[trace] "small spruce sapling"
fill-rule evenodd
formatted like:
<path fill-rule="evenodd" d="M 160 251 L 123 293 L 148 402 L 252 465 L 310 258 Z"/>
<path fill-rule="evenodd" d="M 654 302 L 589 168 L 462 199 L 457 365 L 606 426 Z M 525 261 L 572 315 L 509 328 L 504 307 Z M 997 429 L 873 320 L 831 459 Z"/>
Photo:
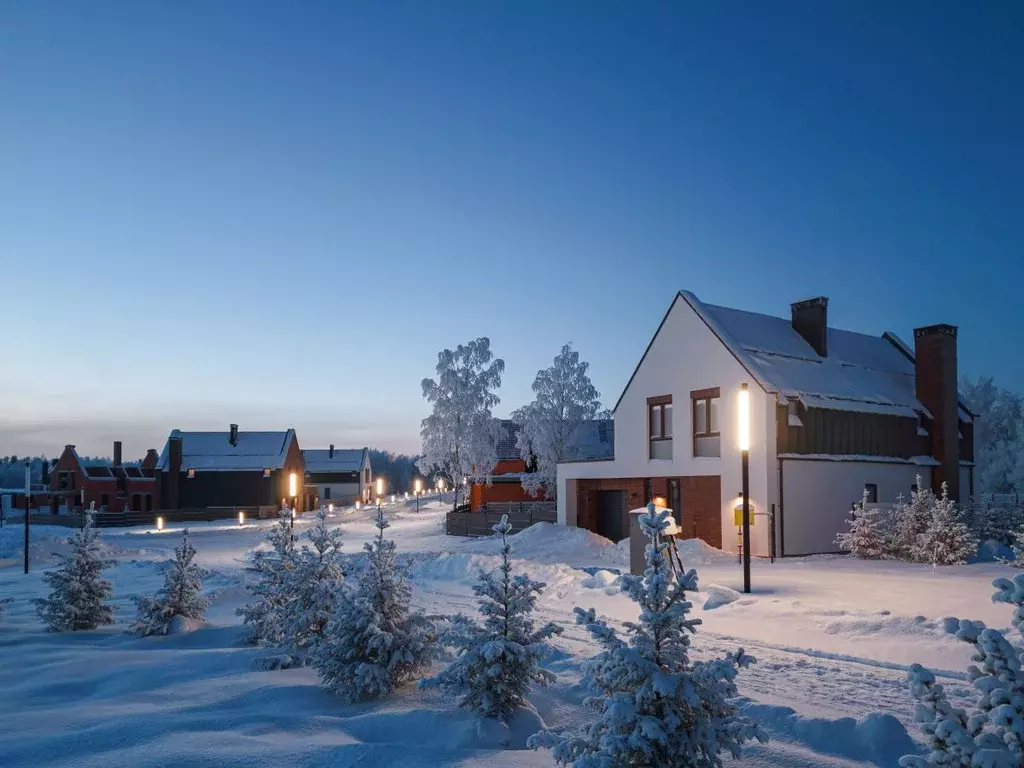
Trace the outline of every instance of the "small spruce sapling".
<path fill-rule="evenodd" d="M 949 498 L 947 484 L 942 483 L 942 495 L 934 504 L 930 521 L 924 532 L 920 534 L 911 550 L 911 555 L 916 562 L 929 563 L 935 565 L 963 565 L 971 557 L 977 553 L 978 543 L 963 520 L 955 502 Z"/>
<path fill-rule="evenodd" d="M 136 598 L 138 613 L 133 630 L 141 636 L 169 634 L 176 617 L 193 620 L 202 621 L 210 601 L 202 595 L 202 585 L 203 569 L 194 562 L 196 553 L 187 528 L 183 532 L 182 541 L 175 549 L 175 557 L 165 574 L 164 586 L 153 598 L 143 597 Z"/>
<path fill-rule="evenodd" d="M 917 664 L 911 665 L 908 676 L 911 694 L 918 703 L 915 716 L 927 738 L 928 755 L 906 755 L 899 760 L 902 768 L 931 768 L 941 766 L 988 768 L 1019 768 L 1024 762 L 1024 647 L 1012 645 L 1001 632 L 987 628 L 980 622 L 953 619 L 951 625 L 956 637 L 974 648 L 967 677 L 979 695 L 970 710 L 954 707 L 933 673 Z M 991 600 L 1016 606 L 1010 623 L 1019 632 L 1024 633 L 1024 574 L 1019 574 L 1012 580 L 1000 578 L 992 582 L 997 591 Z"/>
<path fill-rule="evenodd" d="M 269 646 L 280 646 L 284 640 L 284 609 L 290 598 L 287 585 L 288 576 L 294 567 L 295 551 L 291 510 L 286 506 L 280 511 L 277 524 L 272 527 L 267 537 L 270 546 L 270 550 L 257 550 L 252 557 L 252 568 L 258 573 L 258 580 L 251 590 L 257 601 L 237 610 L 237 614 L 243 617 L 243 623 L 250 628 L 249 642 L 254 645 Z"/>
<path fill-rule="evenodd" d="M 885 550 L 885 545 L 881 523 L 877 509 L 869 507 L 868 493 L 865 489 L 860 503 L 854 506 L 852 517 L 848 520 L 851 530 L 839 534 L 836 539 L 836 543 L 842 550 L 851 552 L 856 557 L 867 559 L 877 559 L 883 557 Z"/>
<path fill-rule="evenodd" d="M 313 526 L 304 534 L 308 540 L 295 555 L 294 566 L 287 576 L 287 591 L 291 598 L 283 610 L 283 626 L 286 645 L 295 651 L 297 664 L 309 664 L 309 655 L 323 636 L 325 628 L 332 615 L 344 582 L 341 560 L 342 532 L 339 528 L 329 528 L 327 524 L 327 506 L 321 506 L 316 513 Z"/>
<path fill-rule="evenodd" d="M 919 538 L 926 532 L 933 517 L 937 500 L 930 489 L 922 488 L 922 479 L 919 474 L 916 479 L 916 487 L 912 490 L 909 504 L 898 504 L 894 511 L 891 532 L 890 556 L 900 560 L 915 561 L 919 551 L 917 547 Z M 927 560 L 918 560 L 918 562 L 931 562 Z"/>
<path fill-rule="evenodd" d="M 114 622 L 112 609 L 106 602 L 112 595 L 111 582 L 101 577 L 102 571 L 114 562 L 102 557 L 98 534 L 90 515 L 85 521 L 85 525 L 70 538 L 71 550 L 70 555 L 59 555 L 62 564 L 56 569 L 43 574 L 43 580 L 52 588 L 47 598 L 41 598 L 33 600 L 48 632 L 58 632 L 94 629 Z"/>
<path fill-rule="evenodd" d="M 529 738 L 527 746 L 552 748 L 556 762 L 581 768 L 640 765 L 661 768 L 680 766 L 718 768 L 725 753 L 739 758 L 742 744 L 752 738 L 766 743 L 767 737 L 751 719 L 740 714 L 733 699 L 739 694 L 734 681 L 739 671 L 756 661 L 741 649 L 720 659 L 694 663 L 689 658 L 690 637 L 702 621 L 687 617 L 693 605 L 686 599 L 686 591 L 697 591 L 697 573 L 692 569 L 676 580 L 665 552 L 669 545 L 662 533 L 669 525 L 669 510 L 656 511 L 653 502 L 638 520 L 649 540 L 645 553 L 646 569 L 643 576 L 621 576 L 622 589 L 641 609 L 638 623 L 625 623 L 628 639 L 624 639 L 591 609 L 575 608 L 577 623 L 584 626 L 604 650 L 584 664 L 586 680 L 594 694 L 583 703 L 600 711 L 599 719 L 577 734 L 543 731 Z"/>
<path fill-rule="evenodd" d="M 420 687 L 440 686 L 448 693 L 460 696 L 459 704 L 481 717 L 494 718 L 505 725 L 511 720 L 518 708 L 526 705 L 526 696 L 533 685 L 546 686 L 555 680 L 553 673 L 540 667 L 540 662 L 548 652 L 547 639 L 562 632 L 562 628 L 552 623 L 535 628 L 532 616 L 538 598 L 546 585 L 531 579 L 525 574 L 513 576 L 509 554 L 511 548 L 507 538 L 511 527 L 505 514 L 493 530 L 502 538 L 502 562 L 497 573 L 481 573 L 473 590 L 479 596 L 479 612 L 485 617 L 481 623 L 460 616 L 442 639 L 445 644 L 458 648 L 458 655 L 439 675 L 421 681 Z"/>
<path fill-rule="evenodd" d="M 400 685 L 418 675 L 442 655 L 433 622 L 420 612 L 410 610 L 411 592 L 402 570 L 397 564 L 394 541 L 383 538 L 389 525 L 379 507 L 376 522 L 378 533 L 374 541 L 364 544 L 367 559 L 355 588 L 339 591 L 333 616 L 324 629 L 323 637 L 313 650 L 313 663 L 320 678 L 328 690 L 349 702 L 381 698 L 390 694 Z"/>

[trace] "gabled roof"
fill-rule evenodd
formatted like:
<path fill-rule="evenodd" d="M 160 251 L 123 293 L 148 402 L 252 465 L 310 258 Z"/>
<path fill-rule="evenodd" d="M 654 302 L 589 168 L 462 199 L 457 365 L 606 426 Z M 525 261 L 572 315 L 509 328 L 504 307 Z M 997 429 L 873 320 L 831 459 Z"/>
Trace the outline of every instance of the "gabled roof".
<path fill-rule="evenodd" d="M 182 442 L 182 470 L 192 469 L 207 471 L 282 469 L 291 443 L 296 437 L 293 429 L 285 431 L 238 431 L 235 445 L 230 442 L 230 433 L 226 431 L 218 432 L 186 432 L 172 429 L 169 438 L 181 437 Z M 157 470 L 164 471 L 168 469 L 169 459 L 169 439 L 157 462 Z"/>
<path fill-rule="evenodd" d="M 893 333 L 876 336 L 832 328 L 827 329 L 828 357 L 820 357 L 794 328 L 788 319 L 704 303 L 691 292 L 681 290 L 672 302 L 682 299 L 689 305 L 764 391 L 780 395 L 780 400 L 797 399 L 807 407 L 886 414 L 914 418 L 920 413 L 930 415 L 916 396 L 914 359 L 912 350 Z M 970 419 L 969 414 L 962 409 L 961 416 Z"/>
<path fill-rule="evenodd" d="M 357 471 L 369 465 L 369 458 L 368 449 L 364 447 L 356 449 L 334 449 L 332 458 L 330 449 L 310 449 L 302 451 L 304 458 L 306 473 L 330 472 Z"/>

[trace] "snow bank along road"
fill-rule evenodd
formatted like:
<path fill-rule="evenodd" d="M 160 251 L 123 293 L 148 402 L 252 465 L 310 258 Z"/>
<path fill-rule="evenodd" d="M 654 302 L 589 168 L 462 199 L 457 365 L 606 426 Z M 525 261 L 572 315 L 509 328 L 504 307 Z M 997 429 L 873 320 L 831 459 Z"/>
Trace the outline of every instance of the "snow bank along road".
<path fill-rule="evenodd" d="M 212 598 L 207 627 L 186 635 L 139 639 L 116 627 L 57 636 L 44 633 L 29 600 L 45 593 L 40 574 L 69 531 L 54 527 L 34 528 L 33 573 L 21 574 L 21 525 L 0 528 L 0 596 L 14 597 L 0 626 L 0 766 L 275 765 L 552 765 L 548 752 L 515 751 L 526 734 L 513 732 L 505 749 L 441 694 L 407 688 L 392 700 L 346 707 L 320 689 L 312 670 L 255 671 L 251 663 L 261 652 L 246 645 L 235 609 L 246 602 L 246 553 L 261 545 L 269 521 L 247 525 L 205 524 L 192 527 L 199 560 L 210 573 L 203 585 Z M 1010 614 L 988 603 L 990 581 L 1007 570 L 994 564 L 947 568 L 824 557 L 753 564 L 754 595 L 739 595 L 740 570 L 734 558 L 693 541 L 682 545 L 683 563 L 698 570 L 702 590 L 691 599 L 703 624 L 692 644 L 696 658 L 719 655 L 742 644 L 759 662 L 739 678 L 745 708 L 762 722 L 773 742 L 750 749 L 745 764 L 783 766 L 893 766 L 900 755 L 915 749 L 911 705 L 904 681 L 906 666 L 917 660 L 938 670 L 955 698 L 963 697 L 967 649 L 944 633 L 941 619 L 950 615 L 977 618 L 1002 629 Z M 617 575 L 628 567 L 627 550 L 582 530 L 540 524 L 512 538 L 517 565 L 549 585 L 539 604 L 540 617 L 566 627 L 547 663 L 559 682 L 530 698 L 550 727 L 575 727 L 590 715 L 582 705 L 581 664 L 598 650 L 571 618 L 573 606 L 593 607 L 614 622 L 635 619 L 635 605 L 618 592 Z M 497 542 L 444 536 L 442 507 L 430 504 L 421 514 L 398 504 L 389 510 L 392 534 L 409 568 L 418 605 L 430 613 L 473 612 L 473 578 L 496 563 Z M 107 573 L 115 585 L 116 615 L 121 625 L 133 615 L 132 596 L 155 591 L 178 537 L 174 530 L 104 530 L 103 540 L 116 565 Z M 339 510 L 333 519 L 345 529 L 345 550 L 355 557 L 372 534 L 372 511 Z"/>

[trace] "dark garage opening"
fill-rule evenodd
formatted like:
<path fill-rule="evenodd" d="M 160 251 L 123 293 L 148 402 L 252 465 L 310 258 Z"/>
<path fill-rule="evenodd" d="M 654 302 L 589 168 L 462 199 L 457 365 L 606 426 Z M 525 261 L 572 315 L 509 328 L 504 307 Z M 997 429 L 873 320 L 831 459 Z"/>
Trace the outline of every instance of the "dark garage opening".
<path fill-rule="evenodd" d="M 597 518 L 597 533 L 615 542 L 621 541 L 629 536 L 628 524 L 626 519 L 627 515 L 625 499 L 626 499 L 625 491 L 619 490 L 598 491 L 596 500 Z"/>

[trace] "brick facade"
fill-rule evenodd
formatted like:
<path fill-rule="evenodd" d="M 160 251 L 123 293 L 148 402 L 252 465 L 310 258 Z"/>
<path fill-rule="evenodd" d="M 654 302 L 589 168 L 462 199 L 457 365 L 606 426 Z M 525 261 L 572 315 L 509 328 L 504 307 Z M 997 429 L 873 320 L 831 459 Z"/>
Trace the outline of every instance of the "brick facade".
<path fill-rule="evenodd" d="M 943 482 L 947 484 L 949 496 L 953 499 L 959 499 L 959 478 L 960 444 L 957 355 L 957 327 L 949 325 L 935 325 L 914 330 L 916 396 L 930 412 L 932 419 L 930 426 L 931 454 L 940 464 L 933 468 L 932 487 L 938 490 Z"/>

